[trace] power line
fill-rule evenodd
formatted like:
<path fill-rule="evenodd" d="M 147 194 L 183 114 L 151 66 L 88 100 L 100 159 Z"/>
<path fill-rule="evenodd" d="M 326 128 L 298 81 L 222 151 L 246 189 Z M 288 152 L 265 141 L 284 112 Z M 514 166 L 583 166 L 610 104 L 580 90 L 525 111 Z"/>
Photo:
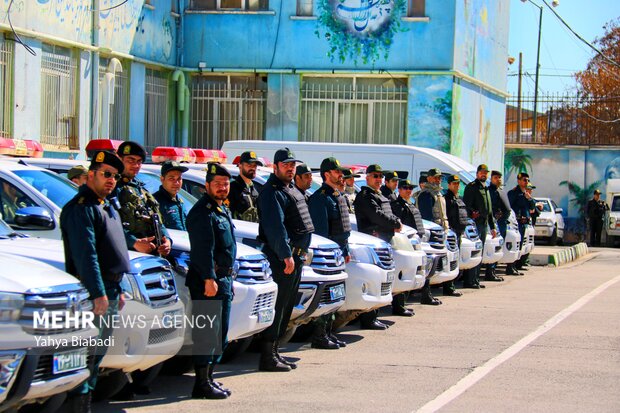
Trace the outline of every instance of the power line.
<path fill-rule="evenodd" d="M 99 12 L 108 11 L 119 7 L 123 5 L 129 1 L 130 0 L 123 0 L 122 2 L 118 4 L 107 8 L 101 9 L 90 9 L 91 12 Z"/>
<path fill-rule="evenodd" d="M 12 32 L 15 39 L 11 39 L 18 43 L 22 45 L 28 52 L 34 56 L 36 56 L 36 52 L 29 46 L 23 42 L 13 27 L 10 16 L 10 11 L 13 4 L 13 0 L 10 0 L 7 10 L 7 19 Z"/>

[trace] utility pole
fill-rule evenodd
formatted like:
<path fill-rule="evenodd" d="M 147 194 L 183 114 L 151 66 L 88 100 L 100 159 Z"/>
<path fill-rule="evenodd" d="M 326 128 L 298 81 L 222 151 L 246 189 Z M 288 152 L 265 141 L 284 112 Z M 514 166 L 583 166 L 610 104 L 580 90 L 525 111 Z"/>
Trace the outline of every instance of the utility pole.
<path fill-rule="evenodd" d="M 517 106 L 517 143 L 521 143 L 522 119 L 522 52 L 519 53 L 518 74 L 518 85 Z"/>

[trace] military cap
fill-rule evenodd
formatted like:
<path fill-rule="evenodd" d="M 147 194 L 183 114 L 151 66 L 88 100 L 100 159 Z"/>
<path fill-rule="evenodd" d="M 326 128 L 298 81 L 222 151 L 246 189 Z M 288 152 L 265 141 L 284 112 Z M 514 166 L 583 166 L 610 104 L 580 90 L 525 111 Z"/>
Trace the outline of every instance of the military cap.
<path fill-rule="evenodd" d="M 382 173 L 384 172 L 380 165 L 376 164 L 371 164 L 373 165 L 369 165 L 366 170 L 366 174 L 375 173 Z"/>
<path fill-rule="evenodd" d="M 460 183 L 461 181 L 459 177 L 460 176 L 454 175 L 450 175 L 447 179 L 447 181 L 449 184 L 454 182 L 458 182 Z"/>
<path fill-rule="evenodd" d="M 384 178 L 389 181 L 389 180 L 398 179 L 400 180 L 398 173 L 395 171 L 384 171 Z"/>
<path fill-rule="evenodd" d="M 301 162 L 300 160 L 296 159 L 294 153 L 288 148 L 285 148 L 277 150 L 274 156 L 274 163 L 276 164 L 279 162 Z"/>
<path fill-rule="evenodd" d="M 225 168 L 218 163 L 209 163 L 207 166 L 206 171 L 207 169 L 206 181 L 209 182 L 216 176 L 225 176 L 231 179 L 231 175 L 226 168 Z"/>
<path fill-rule="evenodd" d="M 423 171 L 420 175 L 419 179 L 419 183 L 426 183 L 427 181 L 427 174 L 424 172 Z"/>
<path fill-rule="evenodd" d="M 138 143 L 131 141 L 125 141 L 119 145 L 117 152 L 120 157 L 131 155 L 140 156 L 143 162 L 146 161 L 147 151 L 143 146 Z"/>
<path fill-rule="evenodd" d="M 67 178 L 70 180 L 87 174 L 88 170 L 83 166 L 82 165 L 78 165 L 73 167 L 69 170 L 67 174 Z"/>
<path fill-rule="evenodd" d="M 298 165 L 297 164 L 295 176 L 296 175 L 302 175 L 312 173 L 312 172 L 305 163 L 302 163 Z"/>
<path fill-rule="evenodd" d="M 342 177 L 345 179 L 353 178 L 357 178 L 361 176 L 361 175 L 353 173 L 352 169 L 344 169 L 343 172 L 344 176 Z"/>
<path fill-rule="evenodd" d="M 492 178 L 493 176 L 497 176 L 502 177 L 502 173 L 500 171 L 494 170 L 492 172 L 491 170 L 491 174 Z"/>
<path fill-rule="evenodd" d="M 529 174 L 528 174 L 525 172 L 521 172 L 517 175 L 517 179 L 519 180 L 523 178 L 529 178 Z"/>
<path fill-rule="evenodd" d="M 594 194 L 601 194 L 601 191 L 599 189 L 595 189 L 594 192 Z"/>
<path fill-rule="evenodd" d="M 244 151 L 240 156 L 239 162 L 242 163 L 255 163 L 260 166 L 264 166 L 263 162 L 258 159 L 255 152 L 253 151 Z"/>
<path fill-rule="evenodd" d="M 485 164 L 479 164 L 477 168 L 477 172 L 484 171 L 489 172 L 488 166 Z"/>
<path fill-rule="evenodd" d="M 330 158 L 325 158 L 321 163 L 320 168 L 320 172 L 322 173 L 334 170 L 338 170 L 343 172 L 344 173 L 348 171 L 350 173 L 351 170 L 346 168 L 341 167 L 340 163 L 337 159 L 333 157 L 328 157 Z"/>
<path fill-rule="evenodd" d="M 189 168 L 182 166 L 179 162 L 173 161 L 166 161 L 162 164 L 161 169 L 161 176 L 164 177 L 168 172 L 173 171 L 179 171 L 182 173 L 188 171 Z"/>
<path fill-rule="evenodd" d="M 399 181 L 398 188 L 409 187 L 415 188 L 418 185 L 413 184 L 410 180 L 406 179 L 402 179 Z"/>
<path fill-rule="evenodd" d="M 528 189 L 536 189 L 536 186 L 535 186 L 530 183 L 528 183 L 526 187 Z"/>
<path fill-rule="evenodd" d="M 101 164 L 106 164 L 112 166 L 117 170 L 120 175 L 124 170 L 124 165 L 121 159 L 117 155 L 112 152 L 106 151 L 98 151 L 92 159 L 88 170 L 97 170 Z"/>
<path fill-rule="evenodd" d="M 437 168 L 432 168 L 428 170 L 427 176 L 437 177 L 438 176 L 442 176 L 442 175 L 441 171 Z"/>

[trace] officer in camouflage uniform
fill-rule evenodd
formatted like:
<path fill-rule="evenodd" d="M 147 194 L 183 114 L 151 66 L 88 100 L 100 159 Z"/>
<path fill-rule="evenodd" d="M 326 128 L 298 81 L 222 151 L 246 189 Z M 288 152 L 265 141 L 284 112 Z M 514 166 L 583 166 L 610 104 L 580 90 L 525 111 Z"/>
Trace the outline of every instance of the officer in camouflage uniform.
<path fill-rule="evenodd" d="M 258 222 L 257 198 L 259 194 L 254 185 L 253 180 L 256 176 L 257 166 L 263 166 L 263 164 L 257 157 L 254 151 L 246 151 L 241 154 L 239 164 L 239 174 L 231 183 L 227 203 L 232 213 L 233 218 L 251 222 Z"/>
<path fill-rule="evenodd" d="M 351 229 L 348 205 L 346 199 L 339 189 L 343 183 L 343 174 L 344 170 L 336 158 L 326 158 L 321 162 L 320 171 L 323 182 L 322 186 L 309 199 L 309 211 L 317 234 L 330 239 L 338 244 L 347 264 L 350 260 L 348 245 L 348 239 L 350 235 Z M 346 346 L 346 342 L 339 340 L 337 336 L 331 332 L 334 319 L 334 313 L 322 316 L 315 320 L 315 329 L 312 339 L 311 347 L 322 349 L 338 349 Z"/>
<path fill-rule="evenodd" d="M 129 272 L 130 264 L 121 221 L 116 208 L 105 199 L 114 189 L 124 167 L 122 162 L 114 153 L 101 151 L 94 156 L 89 168 L 86 184 L 80 187 L 76 196 L 63 207 L 60 217 L 60 225 L 63 242 L 66 267 L 66 271 L 78 278 L 88 291 L 100 329 L 99 338 L 104 340 L 111 336 L 113 324 L 109 318 L 106 324 L 102 324 L 102 317 L 112 317 L 124 306 L 124 300 L 120 283 L 125 273 Z M 91 392 L 95 389 L 100 364 L 108 348 L 97 347 L 93 362 L 89 379 L 69 393 L 69 397 L 63 410 L 78 413 L 90 413 Z"/>
<path fill-rule="evenodd" d="M 124 227 L 126 243 L 129 249 L 148 254 L 158 254 L 164 257 L 169 255 L 171 247 L 171 242 L 159 210 L 159 205 L 151 193 L 146 190 L 143 183 L 136 178 L 147 155 L 146 150 L 138 143 L 127 141 L 120 145 L 117 152 L 124 165 L 123 177 L 118 183 L 115 190 L 110 194 L 109 199 L 116 197 L 120 205 L 120 213 Z M 162 234 L 161 245 L 157 245 L 155 226 L 158 219 Z"/>
<path fill-rule="evenodd" d="M 159 209 L 163 219 L 164 226 L 168 229 L 173 229 L 182 231 L 186 231 L 186 215 L 184 209 L 183 201 L 178 195 L 183 183 L 182 173 L 186 172 L 188 168 L 175 161 L 167 161 L 162 164 L 160 180 L 162 184 L 159 189 L 153 196 L 159 204 Z"/>
<path fill-rule="evenodd" d="M 259 371 L 289 371 L 297 367 L 295 363 L 279 355 L 278 342 L 287 330 L 293 308 L 296 302 L 301 273 L 314 229 L 305 198 L 292 183 L 295 172 L 295 163 L 299 162 L 288 148 L 277 150 L 274 156 L 274 170 L 258 196 L 259 228 L 258 239 L 264 242 L 263 251 L 269 260 L 274 281 L 278 284 L 278 290 L 273 324 L 262 333 L 261 352 Z"/>
<path fill-rule="evenodd" d="M 221 352 L 226 349 L 231 306 L 233 297 L 232 284 L 232 269 L 236 255 L 236 246 L 234 234 L 234 226 L 228 209 L 223 202 L 228 196 L 231 175 L 225 168 L 213 163 L 207 166 L 206 192 L 190 211 L 187 218 L 187 225 L 191 248 L 190 255 L 190 264 L 186 282 L 193 304 L 193 314 L 196 318 L 209 312 L 206 301 L 218 301 L 221 305 L 221 315 L 219 327 L 221 337 Z M 192 394 L 192 398 L 225 399 L 232 393 L 213 379 L 214 365 L 221 361 L 221 353 L 217 355 L 213 344 L 209 342 L 209 329 L 194 328 L 192 332 L 196 376 Z"/>

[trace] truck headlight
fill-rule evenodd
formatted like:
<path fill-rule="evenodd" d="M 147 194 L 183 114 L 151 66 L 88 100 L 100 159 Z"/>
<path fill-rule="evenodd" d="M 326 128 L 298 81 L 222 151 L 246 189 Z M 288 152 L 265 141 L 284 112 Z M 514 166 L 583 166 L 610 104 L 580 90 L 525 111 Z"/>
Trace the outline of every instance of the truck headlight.
<path fill-rule="evenodd" d="M 310 266 L 313 260 L 313 258 L 314 254 L 313 249 L 309 249 L 306 255 L 304 263 L 305 265 Z"/>
<path fill-rule="evenodd" d="M 370 264 L 375 264 L 375 261 L 373 251 L 371 247 L 364 245 L 349 244 L 349 250 L 352 262 L 356 262 Z"/>
<path fill-rule="evenodd" d="M 133 300 L 141 302 L 145 302 L 138 283 L 135 279 L 136 275 L 130 273 L 126 273 L 122 279 L 120 285 L 126 300 Z"/>
<path fill-rule="evenodd" d="M 24 305 L 24 296 L 21 294 L 4 292 L 0 292 L 0 323 L 9 323 L 18 321 L 21 315 L 21 311 Z"/>
<path fill-rule="evenodd" d="M 412 246 L 415 251 L 420 251 L 422 250 L 422 246 L 420 241 L 419 239 L 414 237 L 415 238 L 411 238 L 410 241 Z"/>
<path fill-rule="evenodd" d="M 610 217 L 609 224 L 609 228 L 611 229 L 615 229 L 617 220 L 616 219 L 615 217 Z"/>

